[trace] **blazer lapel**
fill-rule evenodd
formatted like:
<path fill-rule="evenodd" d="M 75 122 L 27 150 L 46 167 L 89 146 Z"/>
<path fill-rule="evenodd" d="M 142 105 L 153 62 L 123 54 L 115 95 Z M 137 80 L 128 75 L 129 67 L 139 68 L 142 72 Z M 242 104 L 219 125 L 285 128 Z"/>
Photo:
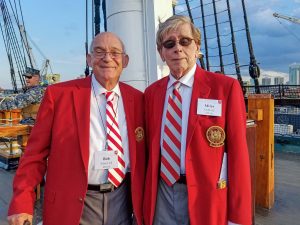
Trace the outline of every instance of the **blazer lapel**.
<path fill-rule="evenodd" d="M 88 169 L 89 151 L 89 146 L 90 128 L 89 130 L 90 122 L 90 109 L 91 81 L 91 77 L 88 77 L 82 81 L 73 92 L 73 103 L 75 107 L 75 111 L 77 123 L 78 134 L 80 146 L 81 154 L 86 173 L 87 173 Z"/>
<path fill-rule="evenodd" d="M 154 121 L 158 121 L 160 122 L 153 124 L 156 125 L 155 129 L 155 133 L 159 133 L 160 135 L 162 119 L 164 105 L 166 93 L 168 81 L 170 79 L 166 78 L 158 85 L 159 87 L 155 92 L 155 98 L 154 96 L 155 103 L 153 106 L 155 110 L 155 115 L 154 113 L 155 119 Z"/>
<path fill-rule="evenodd" d="M 130 164 L 130 168 L 133 176 L 134 174 L 136 162 L 136 157 L 135 138 L 134 131 L 135 129 L 134 124 L 135 119 L 134 118 L 134 96 L 126 90 L 126 86 L 123 83 L 119 82 L 119 85 L 122 97 L 124 108 L 125 115 L 127 128 L 128 138 Z"/>
<path fill-rule="evenodd" d="M 160 83 L 159 82 L 158 87 L 155 91 L 153 99 L 154 99 L 154 103 L 152 107 L 154 107 L 153 114 L 154 119 L 152 120 L 153 124 L 149 124 L 149 126 L 154 128 L 154 132 L 153 145 L 152 151 L 154 151 L 155 152 L 150 154 L 152 154 L 154 163 L 156 167 L 159 167 L 160 159 L 160 143 L 161 131 L 162 119 L 164 104 L 166 95 L 167 85 L 169 80 L 167 77 L 162 79 Z M 154 169 L 153 172 L 157 171 L 158 170 Z"/>
<path fill-rule="evenodd" d="M 207 81 L 207 76 L 204 71 L 197 66 L 196 71 L 194 77 L 194 81 L 192 93 L 190 109 L 189 114 L 188 124 L 186 148 L 189 146 L 192 137 L 196 126 L 197 125 L 199 116 L 197 114 L 197 104 L 198 98 L 208 98 L 211 88 L 206 84 L 210 81 Z"/>

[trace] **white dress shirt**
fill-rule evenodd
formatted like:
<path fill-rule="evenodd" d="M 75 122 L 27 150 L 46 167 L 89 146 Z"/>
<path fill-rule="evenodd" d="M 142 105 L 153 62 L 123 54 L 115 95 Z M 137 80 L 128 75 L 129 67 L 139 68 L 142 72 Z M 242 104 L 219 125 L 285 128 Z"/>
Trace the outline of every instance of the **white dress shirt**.
<path fill-rule="evenodd" d="M 108 182 L 108 170 L 99 169 L 95 169 L 95 152 L 98 151 L 104 151 L 106 144 L 106 98 L 104 94 L 107 90 L 100 85 L 92 74 L 91 96 L 90 103 L 90 127 L 89 154 L 88 177 L 88 184 L 100 184 Z M 117 113 L 116 120 L 118 123 L 122 140 L 122 145 L 124 152 L 125 170 L 127 173 L 130 169 L 128 138 L 127 127 L 124 108 L 123 101 L 118 83 L 112 90 L 116 94 L 114 99 L 113 106 L 116 110 Z"/>
<path fill-rule="evenodd" d="M 187 131 L 189 112 L 192 93 L 192 89 L 194 81 L 194 76 L 196 68 L 196 64 L 195 64 L 190 71 L 179 80 L 181 84 L 179 88 L 179 92 L 182 98 L 182 124 L 181 145 L 180 172 L 181 174 L 185 174 L 185 163 L 186 145 L 186 141 Z M 168 82 L 166 94 L 164 106 L 162 119 L 161 134 L 161 147 L 162 149 L 162 145 L 164 128 L 166 120 L 166 114 L 168 103 L 168 99 L 173 89 L 173 84 L 176 80 L 170 73 L 169 78 L 169 82 Z"/>

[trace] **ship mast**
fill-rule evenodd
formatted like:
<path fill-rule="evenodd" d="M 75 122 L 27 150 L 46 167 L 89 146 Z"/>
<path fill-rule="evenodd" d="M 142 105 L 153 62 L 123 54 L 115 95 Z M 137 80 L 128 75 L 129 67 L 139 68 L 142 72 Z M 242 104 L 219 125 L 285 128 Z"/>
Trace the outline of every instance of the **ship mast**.
<path fill-rule="evenodd" d="M 200 2 L 201 9 L 202 19 L 203 32 L 204 36 L 205 50 L 206 64 L 206 68 L 209 72 L 210 71 L 210 67 L 208 53 L 209 53 L 208 50 L 207 36 L 206 31 L 206 25 L 205 18 L 204 9 L 203 0 L 200 0 L 201 4 Z"/>
<path fill-rule="evenodd" d="M 244 0 L 240 0 L 242 1 L 242 5 L 244 17 L 245 27 L 247 39 L 248 44 L 248 48 L 250 56 L 249 73 L 249 74 L 253 80 L 254 79 L 255 86 L 255 90 L 256 94 L 259 94 L 260 92 L 259 84 L 258 79 L 260 75 L 260 70 L 258 65 L 257 64 L 254 54 L 254 50 L 253 50 L 251 38 L 249 28 L 247 16 L 245 4 Z"/>

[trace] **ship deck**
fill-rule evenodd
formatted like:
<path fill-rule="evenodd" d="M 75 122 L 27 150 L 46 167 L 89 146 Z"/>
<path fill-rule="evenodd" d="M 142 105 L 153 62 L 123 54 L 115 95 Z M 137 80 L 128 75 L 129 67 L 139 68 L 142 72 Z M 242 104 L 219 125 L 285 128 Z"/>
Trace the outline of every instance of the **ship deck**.
<path fill-rule="evenodd" d="M 256 225 L 300 225 L 300 172 L 300 154 L 276 152 L 275 155 L 275 206 L 270 210 L 259 208 L 256 209 L 255 222 Z M 8 171 L 1 169 L 0 170 L 0 225 L 7 225 L 6 216 L 8 206 L 12 193 L 12 182 L 14 174 L 14 171 Z M 40 208 L 41 202 L 37 202 L 36 210 L 38 217 L 35 221 L 40 220 Z"/>

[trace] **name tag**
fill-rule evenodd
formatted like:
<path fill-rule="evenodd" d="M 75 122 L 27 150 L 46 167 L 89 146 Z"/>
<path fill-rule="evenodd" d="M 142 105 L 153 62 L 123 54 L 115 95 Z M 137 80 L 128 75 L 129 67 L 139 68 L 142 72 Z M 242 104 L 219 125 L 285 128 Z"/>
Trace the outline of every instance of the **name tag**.
<path fill-rule="evenodd" d="M 200 99 L 199 97 L 197 104 L 197 114 L 200 115 L 217 116 L 221 116 L 222 112 L 222 101 L 220 100 L 204 99 Z"/>
<path fill-rule="evenodd" d="M 118 158 L 117 151 L 113 151 L 113 150 L 111 151 L 96 151 L 95 153 L 94 162 L 95 168 L 96 170 L 103 169 L 110 169 L 117 168 L 118 166 Z"/>

